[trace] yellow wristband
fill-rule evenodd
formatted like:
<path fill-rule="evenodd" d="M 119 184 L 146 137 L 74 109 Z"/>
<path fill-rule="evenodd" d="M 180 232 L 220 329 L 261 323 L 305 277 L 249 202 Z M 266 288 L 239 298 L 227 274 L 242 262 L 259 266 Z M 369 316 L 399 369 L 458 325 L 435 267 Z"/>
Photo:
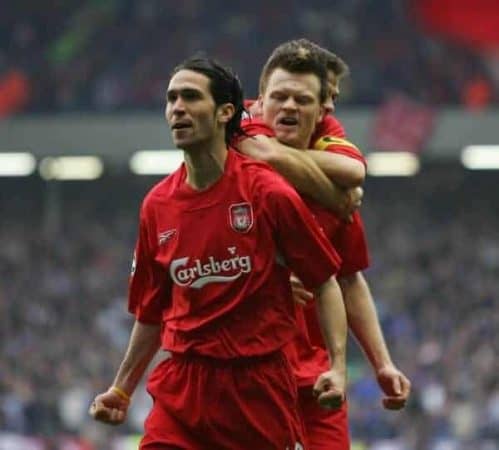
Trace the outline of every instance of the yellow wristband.
<path fill-rule="evenodd" d="M 122 389 L 117 386 L 111 386 L 111 391 L 112 391 L 117 394 L 120 398 L 128 402 L 129 402 L 131 398 L 129 394 L 128 394 Z"/>

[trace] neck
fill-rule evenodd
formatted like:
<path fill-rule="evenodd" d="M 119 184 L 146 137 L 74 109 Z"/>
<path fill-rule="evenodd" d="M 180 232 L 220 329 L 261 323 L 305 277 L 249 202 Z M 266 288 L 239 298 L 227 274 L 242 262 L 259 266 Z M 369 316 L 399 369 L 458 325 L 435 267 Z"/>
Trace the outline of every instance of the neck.
<path fill-rule="evenodd" d="M 310 143 L 311 135 L 309 139 L 309 140 L 301 142 L 296 142 L 292 144 L 285 143 L 285 145 L 287 145 L 290 147 L 292 147 L 298 150 L 305 150 L 309 148 L 310 146 L 309 141 Z"/>
<path fill-rule="evenodd" d="M 201 144 L 198 148 L 184 149 L 184 157 L 187 173 L 186 183 L 195 190 L 202 190 L 206 189 L 215 183 L 223 174 L 228 151 L 224 140 L 219 139 L 214 142 Z"/>
<path fill-rule="evenodd" d="M 296 141 L 292 142 L 284 140 L 280 141 L 281 143 L 290 147 L 292 147 L 298 150 L 305 150 L 310 148 L 310 141 L 312 137 L 313 133 L 313 132 L 306 138 L 299 140 L 301 141 Z"/>

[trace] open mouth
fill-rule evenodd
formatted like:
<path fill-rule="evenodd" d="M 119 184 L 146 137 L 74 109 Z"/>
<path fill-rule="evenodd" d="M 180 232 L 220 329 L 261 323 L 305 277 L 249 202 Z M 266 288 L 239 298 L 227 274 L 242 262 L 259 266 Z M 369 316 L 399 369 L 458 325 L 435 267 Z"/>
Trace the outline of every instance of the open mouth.
<path fill-rule="evenodd" d="M 180 130 L 184 129 L 189 128 L 192 126 L 190 122 L 175 122 L 171 127 L 172 130 Z"/>
<path fill-rule="evenodd" d="M 298 125 L 298 121 L 297 118 L 293 117 L 281 117 L 283 118 L 279 119 L 278 124 L 286 126 L 294 126 Z"/>

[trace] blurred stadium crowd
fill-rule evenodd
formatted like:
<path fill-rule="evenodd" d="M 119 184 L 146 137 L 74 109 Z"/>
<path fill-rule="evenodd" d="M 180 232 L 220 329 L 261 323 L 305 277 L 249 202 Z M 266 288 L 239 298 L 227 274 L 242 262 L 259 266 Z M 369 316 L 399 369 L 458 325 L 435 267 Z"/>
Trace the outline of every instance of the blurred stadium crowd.
<path fill-rule="evenodd" d="M 341 105 L 380 105 L 395 92 L 429 105 L 486 108 L 499 102 L 499 64 L 450 40 L 439 40 L 423 34 L 408 5 L 414 1 L 347 0 L 221 1 L 184 0 L 173 5 L 165 0 L 55 0 L 48 2 L 17 0 L 0 12 L 0 119 L 18 113 L 113 112 L 162 109 L 166 79 L 174 64 L 201 48 L 232 66 L 240 75 L 249 97 L 256 94 L 259 69 L 274 46 L 288 39 L 305 36 L 337 52 L 350 64 L 352 76 L 342 84 Z M 413 396 L 405 412 L 393 413 L 382 410 L 378 386 L 355 344 L 349 348 L 349 397 L 353 450 L 499 450 L 499 319 L 498 296 L 499 263 L 497 174 L 471 173 L 449 164 L 424 167 L 420 175 L 407 179 L 368 179 L 363 209 L 371 250 L 372 266 L 367 272 L 392 355 L 413 383 Z M 116 175 L 88 183 L 44 183 L 37 177 L 0 180 L 0 438 L 14 433 L 36 437 L 31 442 L 10 443 L 9 450 L 122 450 L 121 435 L 140 433 L 149 399 L 143 387 L 136 394 L 127 424 L 117 430 L 93 423 L 86 412 L 93 395 L 109 385 L 127 341 L 131 319 L 126 312 L 126 290 L 141 198 L 156 179 Z"/>
<path fill-rule="evenodd" d="M 477 175 L 454 167 L 433 167 L 410 179 L 368 179 L 364 211 L 372 255 L 372 267 L 367 271 L 386 336 L 396 362 L 413 380 L 413 396 L 407 410 L 398 414 L 382 410 L 378 387 L 355 344 L 349 350 L 349 391 L 351 426 L 356 449 L 385 450 L 441 449 L 462 450 L 466 449 L 495 450 L 499 439 L 499 368 L 496 356 L 499 350 L 499 310 L 497 306 L 497 281 L 499 277 L 498 204 L 486 194 L 496 186 L 494 176 Z M 139 433 L 149 400 L 143 388 L 137 393 L 127 426 L 115 429 L 92 423 L 85 413 L 93 395 L 109 384 L 128 336 L 130 320 L 126 312 L 126 283 L 136 231 L 136 214 L 142 196 L 155 179 L 129 176 L 117 179 L 109 177 L 88 184 L 74 183 L 46 186 L 39 179 L 2 181 L 1 209 L 12 213 L 1 217 L 0 248 L 0 322 L 0 430 L 49 437 L 80 433 L 83 441 L 68 448 L 110 450 L 109 438 L 124 433 Z M 5 196 L 4 192 L 16 192 L 16 196 Z"/>
<path fill-rule="evenodd" d="M 208 9 L 202 0 L 184 0 L 174 5 L 161 0 L 100 0 L 37 2 L 25 0 L 9 3 L 0 16 L 0 117 L 16 112 L 113 111 L 135 109 L 161 109 L 165 82 L 173 64 L 201 49 L 232 65 L 240 75 L 249 96 L 256 95 L 259 71 L 273 48 L 284 40 L 305 36 L 331 49 L 347 60 L 352 70 L 352 77 L 343 87 L 342 102 L 346 104 L 376 105 L 392 92 L 400 92 L 431 105 L 465 105 L 473 108 L 486 106 L 498 101 L 499 69 L 477 54 L 448 40 L 433 39 L 423 34 L 409 7 L 413 1 L 337 0 L 332 3 L 326 0 L 229 2 L 210 0 Z"/>

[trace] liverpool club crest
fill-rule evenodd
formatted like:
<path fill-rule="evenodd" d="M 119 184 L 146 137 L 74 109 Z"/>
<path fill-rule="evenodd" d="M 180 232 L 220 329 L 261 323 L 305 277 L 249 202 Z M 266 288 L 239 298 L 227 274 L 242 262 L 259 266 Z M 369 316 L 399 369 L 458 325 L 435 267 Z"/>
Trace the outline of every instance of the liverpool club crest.
<path fill-rule="evenodd" d="M 250 203 L 245 202 L 231 205 L 229 209 L 229 213 L 230 223 L 231 227 L 237 232 L 244 233 L 248 232 L 251 228 L 253 224 L 253 213 L 252 208 Z"/>

